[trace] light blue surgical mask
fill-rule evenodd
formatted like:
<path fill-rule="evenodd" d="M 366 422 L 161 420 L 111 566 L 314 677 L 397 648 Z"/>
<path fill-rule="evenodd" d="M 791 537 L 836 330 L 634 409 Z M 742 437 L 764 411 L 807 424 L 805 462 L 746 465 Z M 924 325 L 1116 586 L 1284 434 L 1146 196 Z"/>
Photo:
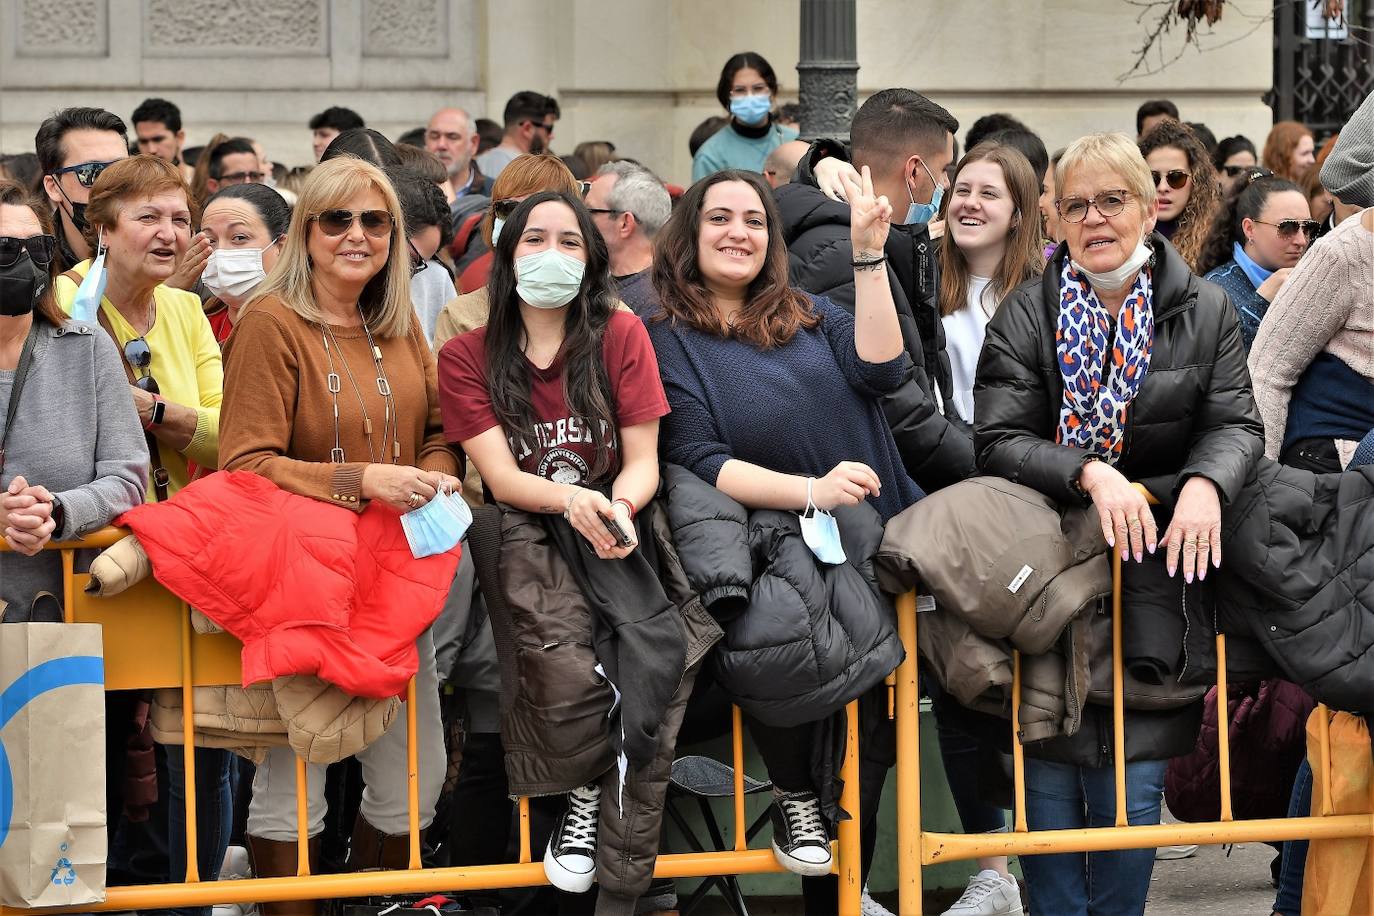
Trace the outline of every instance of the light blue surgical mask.
<path fill-rule="evenodd" d="M 944 189 L 930 172 L 923 159 L 919 162 L 930 178 L 934 187 L 932 198 L 928 204 L 918 204 L 915 200 L 909 184 L 907 188 L 911 202 L 904 223 L 905 225 L 924 224 L 931 222 L 937 217 L 943 197 Z"/>
<path fill-rule="evenodd" d="M 103 241 L 103 230 L 99 236 L 97 253 L 88 271 L 80 284 L 73 300 L 71 315 L 72 319 L 90 322 L 96 321 L 99 308 L 106 289 L 108 279 L 105 268 L 107 247 Z"/>
<path fill-rule="evenodd" d="M 413 555 L 417 559 L 448 552 L 458 545 L 472 522 L 471 510 L 462 497 L 446 489 L 441 489 L 430 501 L 418 509 L 404 513 L 401 517 L 401 522 Z"/>
<path fill-rule="evenodd" d="M 813 479 L 807 478 L 807 509 L 800 516 L 800 527 L 804 541 L 814 554 L 821 562 L 831 565 L 838 565 L 846 562 L 847 558 L 843 548 L 837 522 L 832 514 L 817 507 L 812 498 Z"/>
<path fill-rule="evenodd" d="M 741 123 L 748 125 L 757 125 L 763 123 L 771 111 L 771 95 L 767 94 L 733 97 L 730 101 L 730 110 L 733 117 Z"/>
<path fill-rule="evenodd" d="M 585 270 L 585 262 L 552 248 L 517 258 L 515 262 L 516 290 L 521 300 L 530 306 L 543 309 L 555 309 L 565 306 L 575 298 L 581 287 Z"/>
<path fill-rule="evenodd" d="M 494 250 L 502 228 L 505 221 L 502 217 L 495 217 L 493 221 L 492 234 L 492 248 Z"/>

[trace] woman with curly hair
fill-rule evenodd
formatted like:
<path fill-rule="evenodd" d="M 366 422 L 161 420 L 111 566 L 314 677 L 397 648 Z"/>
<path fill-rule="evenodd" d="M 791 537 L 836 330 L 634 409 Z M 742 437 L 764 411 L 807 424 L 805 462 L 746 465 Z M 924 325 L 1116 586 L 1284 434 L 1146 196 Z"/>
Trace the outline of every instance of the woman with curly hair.
<path fill-rule="evenodd" d="M 1151 172 L 1159 203 L 1156 230 L 1169 240 L 1191 270 L 1197 272 L 1199 259 L 1210 232 L 1221 201 L 1221 192 L 1216 171 L 1204 146 L 1187 126 L 1174 119 L 1166 119 L 1155 126 L 1138 144 Z"/>

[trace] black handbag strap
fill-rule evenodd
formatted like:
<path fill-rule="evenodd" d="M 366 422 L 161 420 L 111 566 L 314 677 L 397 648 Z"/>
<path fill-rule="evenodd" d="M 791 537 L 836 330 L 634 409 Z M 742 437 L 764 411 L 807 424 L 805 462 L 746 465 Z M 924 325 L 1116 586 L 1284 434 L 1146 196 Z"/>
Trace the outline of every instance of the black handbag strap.
<path fill-rule="evenodd" d="M 31 369 L 33 353 L 39 331 L 39 320 L 34 317 L 28 334 L 22 347 L 13 384 L 11 388 L 6 409 L 6 418 L 4 431 L 0 435 L 0 476 L 5 467 L 6 445 L 17 414 L 20 398 L 27 376 Z"/>

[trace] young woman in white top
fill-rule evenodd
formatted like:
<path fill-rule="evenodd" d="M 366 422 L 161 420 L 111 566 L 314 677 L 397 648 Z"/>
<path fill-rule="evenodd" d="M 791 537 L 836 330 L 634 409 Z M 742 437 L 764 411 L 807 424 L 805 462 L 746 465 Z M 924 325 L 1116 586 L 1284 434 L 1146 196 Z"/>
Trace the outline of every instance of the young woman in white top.
<path fill-rule="evenodd" d="M 940 278 L 940 307 L 953 377 L 953 403 L 962 420 L 973 422 L 973 385 L 986 325 L 1002 299 L 1020 284 L 1042 273 L 1044 262 L 1039 215 L 1040 186 L 1027 159 L 1014 147 L 988 140 L 967 152 L 957 165 L 946 206 L 946 236 L 939 252 Z"/>

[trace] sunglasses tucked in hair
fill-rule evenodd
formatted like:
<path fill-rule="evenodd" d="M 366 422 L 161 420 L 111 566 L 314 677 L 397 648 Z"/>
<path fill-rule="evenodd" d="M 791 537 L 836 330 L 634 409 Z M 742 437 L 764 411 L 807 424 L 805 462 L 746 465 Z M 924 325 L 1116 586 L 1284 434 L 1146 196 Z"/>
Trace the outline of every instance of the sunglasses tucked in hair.
<path fill-rule="evenodd" d="M 1103 191 L 1091 198 L 1073 197 L 1062 198 L 1056 201 L 1056 209 L 1061 219 L 1070 223 L 1082 222 L 1087 216 L 1090 207 L 1095 207 L 1103 217 L 1112 217 L 1121 213 L 1131 196 L 1129 192 L 1123 189 Z"/>
<path fill-rule="evenodd" d="M 1168 186 L 1173 189 L 1177 190 L 1181 189 L 1188 184 L 1191 176 L 1186 170 L 1178 169 L 1174 169 L 1163 173 L 1153 170 L 1150 172 L 1155 187 L 1158 187 L 1162 179 L 1167 180 Z"/>
<path fill-rule="evenodd" d="M 86 188 L 91 188 L 102 173 L 116 161 L 89 161 L 58 169 L 52 173 L 53 177 L 58 178 L 63 174 L 74 173 L 80 185 Z"/>
<path fill-rule="evenodd" d="M 356 211 L 345 209 L 330 209 L 313 217 L 325 235 L 335 237 L 345 234 L 357 219 L 360 223 L 363 230 L 368 236 L 375 238 L 384 238 L 390 235 L 393 227 L 393 219 L 391 213 L 386 210 L 370 210 Z"/>
<path fill-rule="evenodd" d="M 33 262 L 46 270 L 51 262 L 57 248 L 57 241 L 54 236 L 41 234 L 22 239 L 4 236 L 0 238 L 0 267 L 10 267 L 18 261 L 21 252 L 26 249 Z"/>
<path fill-rule="evenodd" d="M 1316 238 L 1321 226 L 1318 221 L 1310 219 L 1285 219 L 1275 223 L 1253 218 L 1253 222 L 1274 227 L 1279 237 L 1286 240 L 1291 239 L 1301 230 L 1307 239 L 1311 240 Z"/>

